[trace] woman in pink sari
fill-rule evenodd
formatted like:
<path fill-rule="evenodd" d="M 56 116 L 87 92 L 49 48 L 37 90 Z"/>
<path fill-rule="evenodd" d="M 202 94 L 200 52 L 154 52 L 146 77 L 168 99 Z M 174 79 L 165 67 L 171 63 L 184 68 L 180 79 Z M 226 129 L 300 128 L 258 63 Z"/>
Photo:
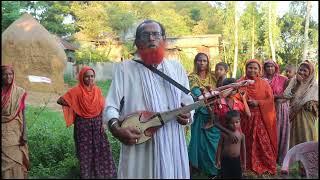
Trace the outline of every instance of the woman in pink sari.
<path fill-rule="evenodd" d="M 285 89 L 288 82 L 288 78 L 279 74 L 279 67 L 273 60 L 269 60 L 264 62 L 263 68 L 264 72 L 264 76 L 263 76 L 268 82 L 273 92 L 276 111 L 277 123 L 277 128 L 278 152 L 277 163 L 281 165 L 287 152 L 289 148 L 290 127 L 289 122 L 289 101 L 283 97 L 283 93 Z"/>

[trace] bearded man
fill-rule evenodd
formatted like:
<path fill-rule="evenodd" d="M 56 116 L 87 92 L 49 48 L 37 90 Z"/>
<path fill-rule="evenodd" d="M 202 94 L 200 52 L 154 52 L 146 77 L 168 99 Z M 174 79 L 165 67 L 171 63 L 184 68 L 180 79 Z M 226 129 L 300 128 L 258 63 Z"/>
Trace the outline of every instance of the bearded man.
<path fill-rule="evenodd" d="M 175 179 L 190 179 L 188 155 L 183 125 L 191 124 L 193 111 L 189 113 L 179 115 L 174 119 L 168 122 L 154 133 L 151 139 L 141 144 L 135 144 L 141 136 L 139 131 L 132 127 L 120 127 L 119 117 L 128 115 L 139 111 L 162 112 L 180 108 L 181 106 L 193 103 L 193 98 L 171 84 L 167 81 L 138 62 L 130 60 L 131 61 L 125 61 L 113 67 L 113 79 L 106 100 L 106 107 L 104 113 L 104 120 L 112 134 L 115 137 L 121 142 L 120 156 L 118 170 L 118 178 L 122 179 L 129 178 L 137 178 L 142 179 L 146 178 Z M 160 23 L 153 20 L 146 20 L 137 27 L 136 34 L 135 44 L 138 50 L 135 58 L 150 66 L 153 66 L 176 81 L 189 90 L 189 84 L 186 72 L 178 61 L 170 60 L 164 58 L 166 40 L 165 29 Z M 123 108 L 119 107 L 123 98 Z"/>

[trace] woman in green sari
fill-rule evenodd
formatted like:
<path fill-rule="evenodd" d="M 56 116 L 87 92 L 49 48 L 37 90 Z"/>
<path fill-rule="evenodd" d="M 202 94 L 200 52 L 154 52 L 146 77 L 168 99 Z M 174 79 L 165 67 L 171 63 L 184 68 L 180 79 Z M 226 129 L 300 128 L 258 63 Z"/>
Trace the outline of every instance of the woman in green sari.
<path fill-rule="evenodd" d="M 202 107 L 195 111 L 193 124 L 191 126 L 191 137 L 188 149 L 190 165 L 191 172 L 195 170 L 199 170 L 205 173 L 210 177 L 213 177 L 217 175 L 217 168 L 214 166 L 215 162 L 215 157 L 216 151 L 220 137 L 220 131 L 217 127 L 213 127 L 208 129 L 204 128 L 204 127 L 210 116 L 206 108 Z M 192 93 L 197 97 L 201 95 L 201 91 L 200 88 L 206 89 L 209 85 L 212 89 L 216 88 L 216 79 L 213 72 L 211 72 L 210 66 L 209 59 L 207 55 L 203 53 L 199 53 L 195 56 L 194 63 L 194 71 L 189 76 L 190 88 Z"/>

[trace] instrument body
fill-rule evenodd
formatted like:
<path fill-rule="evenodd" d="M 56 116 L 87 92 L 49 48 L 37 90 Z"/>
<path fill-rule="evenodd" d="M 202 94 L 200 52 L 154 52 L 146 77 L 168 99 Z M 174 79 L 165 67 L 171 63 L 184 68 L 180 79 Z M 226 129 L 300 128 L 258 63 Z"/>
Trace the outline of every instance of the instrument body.
<path fill-rule="evenodd" d="M 142 136 L 138 140 L 135 144 L 140 144 L 145 142 L 149 140 L 156 131 L 156 130 L 160 128 L 167 122 L 171 120 L 176 120 L 177 115 L 186 113 L 191 111 L 200 107 L 205 107 L 203 106 L 209 107 L 213 104 L 214 100 L 224 97 L 228 96 L 234 89 L 234 87 L 239 87 L 244 85 L 239 85 L 239 83 L 244 84 L 249 84 L 242 81 L 238 83 L 233 87 L 228 88 L 219 92 L 220 91 L 211 91 L 199 96 L 198 101 L 189 105 L 173 110 L 160 113 L 154 112 L 142 111 L 133 113 L 125 117 L 120 118 L 121 126 L 122 128 L 129 127 L 133 127 L 140 131 Z M 248 80 L 245 81 L 248 82 Z"/>

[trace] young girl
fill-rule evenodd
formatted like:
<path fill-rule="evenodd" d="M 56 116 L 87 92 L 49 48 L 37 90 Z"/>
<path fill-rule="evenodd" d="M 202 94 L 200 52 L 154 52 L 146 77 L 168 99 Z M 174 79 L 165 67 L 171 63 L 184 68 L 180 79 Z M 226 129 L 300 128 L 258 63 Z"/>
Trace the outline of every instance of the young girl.
<path fill-rule="evenodd" d="M 240 114 L 238 111 L 232 110 L 226 113 L 226 125 L 227 129 L 231 131 L 237 136 L 240 141 L 236 143 L 235 143 L 227 136 L 223 133 L 221 135 L 218 146 L 217 153 L 217 159 L 216 164 L 217 168 L 221 168 L 221 178 L 236 178 L 234 179 L 242 178 L 242 170 L 245 171 L 245 166 L 246 160 L 245 155 L 246 151 L 245 146 L 245 138 L 244 134 L 240 131 Z M 241 160 L 240 155 L 242 152 L 242 163 Z"/>
<path fill-rule="evenodd" d="M 251 115 L 249 108 L 247 104 L 246 95 L 245 93 L 241 93 L 236 89 L 230 93 L 227 97 L 218 99 L 215 103 L 213 107 L 213 112 L 214 110 L 215 117 L 221 125 L 225 127 L 225 123 L 224 121 L 226 113 L 231 110 L 237 110 L 241 112 L 241 116 L 245 115 L 250 117 Z M 223 82 L 223 86 L 229 85 L 236 82 L 236 79 L 232 78 L 226 78 Z M 211 121 L 207 121 L 209 122 L 205 124 L 205 129 L 209 128 L 213 126 L 213 122 Z"/>
<path fill-rule="evenodd" d="M 223 81 L 226 77 L 228 70 L 228 65 L 224 62 L 218 62 L 220 63 L 216 64 L 215 69 L 215 76 L 217 80 L 216 88 L 217 87 L 219 87 L 223 85 Z"/>

